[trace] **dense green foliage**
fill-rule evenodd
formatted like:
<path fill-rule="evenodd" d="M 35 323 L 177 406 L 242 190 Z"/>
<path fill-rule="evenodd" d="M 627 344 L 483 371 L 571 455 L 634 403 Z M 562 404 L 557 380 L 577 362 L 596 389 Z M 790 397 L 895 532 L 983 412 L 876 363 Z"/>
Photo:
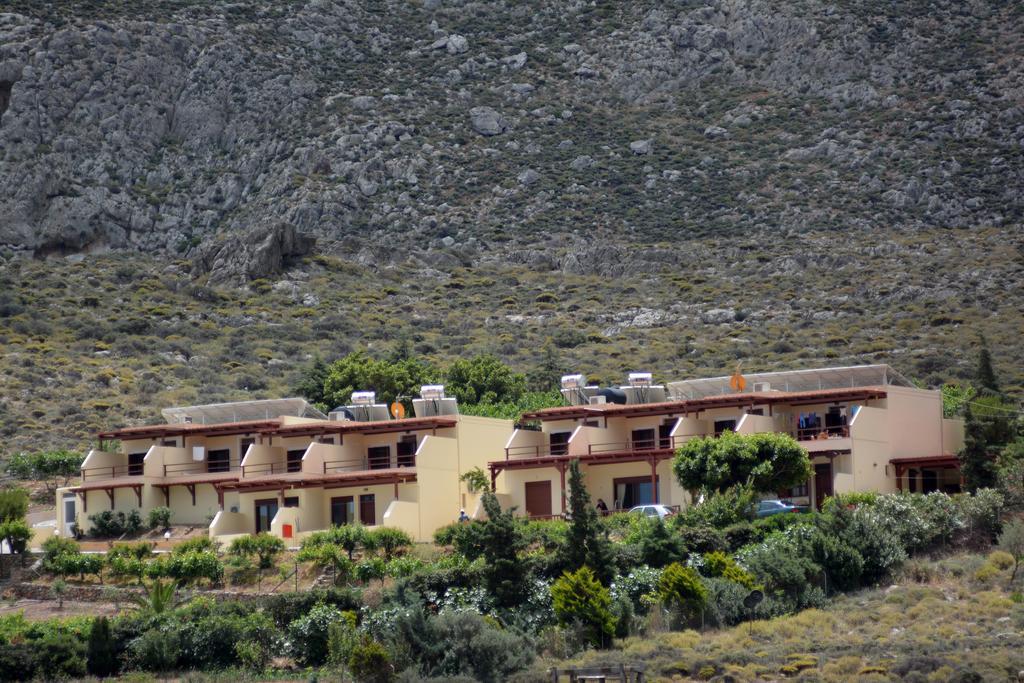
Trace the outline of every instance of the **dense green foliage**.
<path fill-rule="evenodd" d="M 1019 428 L 1015 421 L 1016 411 L 996 396 L 983 396 L 968 403 L 964 410 L 964 445 L 958 455 L 961 463 L 961 470 L 967 490 L 972 491 L 995 486 L 998 475 L 998 461 L 1000 453 L 1012 443 L 1017 436 Z"/>
<path fill-rule="evenodd" d="M 116 673 L 118 666 L 114 644 L 111 634 L 110 624 L 107 617 L 101 616 L 94 619 L 89 633 L 87 645 L 87 667 L 89 674 L 102 678 L 110 676 Z"/>
<path fill-rule="evenodd" d="M 526 545 L 522 531 L 511 510 L 502 510 L 496 496 L 488 491 L 483 494 L 482 503 L 488 518 L 488 522 L 477 527 L 481 529 L 479 543 L 485 562 L 484 576 L 487 588 L 499 607 L 514 607 L 522 602 L 527 592 L 527 568 L 518 556 Z"/>
<path fill-rule="evenodd" d="M 657 594 L 662 603 L 674 611 L 684 621 L 693 618 L 703 610 L 707 601 L 708 591 L 702 582 L 700 576 L 696 570 L 676 562 L 667 566 L 660 576 L 657 587 Z"/>
<path fill-rule="evenodd" d="M 456 397 L 461 405 L 477 404 L 516 403 L 526 391 L 526 380 L 523 374 L 515 373 L 495 356 L 487 354 L 467 359 L 457 359 L 449 367 L 446 374 L 446 390 Z"/>
<path fill-rule="evenodd" d="M 609 590 L 602 585 L 593 571 L 589 567 L 585 566 L 573 572 L 567 572 L 552 584 L 551 589 L 554 610 L 561 624 L 582 625 L 586 640 L 596 647 L 605 647 L 609 645 L 615 632 L 616 619 L 611 610 L 611 596 Z"/>
<path fill-rule="evenodd" d="M 372 390 L 376 392 L 377 401 L 388 405 L 397 400 L 404 402 L 407 410 L 411 408 L 411 397 L 418 396 L 421 385 L 435 382 L 440 376 L 438 369 L 430 364 L 414 358 L 374 359 L 363 351 L 357 351 L 330 364 L 327 368 L 323 386 L 322 405 L 326 409 L 349 404 L 352 391 Z M 321 372 L 315 365 L 312 372 Z M 314 393 L 310 398 L 318 398 Z"/>
<path fill-rule="evenodd" d="M 610 585 L 615 573 L 615 565 L 611 544 L 598 518 L 596 508 L 592 505 L 590 495 L 585 485 L 578 461 L 574 460 L 570 463 L 568 480 L 569 490 L 569 509 L 570 517 L 568 533 L 558 552 L 558 560 L 563 571 L 573 572 L 588 566 L 604 586 Z"/>
<path fill-rule="evenodd" d="M 743 435 L 728 430 L 716 437 L 702 437 L 689 440 L 678 449 L 673 464 L 673 470 L 680 484 L 688 490 L 724 491 L 739 485 L 750 485 L 755 491 L 770 492 L 792 487 L 807 481 L 813 473 L 807 451 L 789 435 L 767 432 Z"/>
<path fill-rule="evenodd" d="M 10 487 L 0 489 L 0 522 L 19 520 L 24 519 L 28 511 L 29 499 L 28 491 L 22 488 Z"/>
<path fill-rule="evenodd" d="M 9 553 L 19 555 L 23 559 L 29 541 L 32 537 L 32 531 L 25 518 L 28 508 L 28 493 L 24 489 L 16 488 L 2 488 L 0 492 L 0 542 L 6 543 Z M 0 556 L 0 577 L 5 576 L 8 570 L 6 563 Z"/>
<path fill-rule="evenodd" d="M 13 453 L 7 460 L 6 464 L 8 473 L 15 478 L 23 480 L 35 480 L 44 481 L 49 492 L 55 492 L 58 487 L 67 485 L 71 478 L 78 475 L 84 458 L 81 454 L 64 450 L 54 450 L 52 451 L 26 452 Z"/>
<path fill-rule="evenodd" d="M 148 524 L 151 529 L 167 530 L 170 526 L 173 514 L 173 510 L 167 507 L 160 506 L 150 510 L 148 514 Z"/>
<path fill-rule="evenodd" d="M 974 495 L 847 495 L 830 500 L 822 512 L 736 522 L 731 515 L 707 515 L 705 526 L 690 526 L 677 516 L 670 524 L 629 513 L 590 519 L 583 511 L 592 507 L 585 496 L 577 496 L 580 513 L 569 521 L 528 521 L 501 510 L 492 494 L 483 496 L 488 519 L 456 524 L 438 533 L 450 544 L 428 562 L 380 541 L 377 532 L 341 527 L 314 534 L 305 540 L 299 558 L 308 565 L 330 570 L 341 587 L 270 596 L 259 602 L 219 603 L 199 598 L 179 606 L 177 584 L 208 579 L 199 568 L 207 561 L 213 572 L 225 571 L 208 541 L 191 541 L 156 559 L 148 543 L 116 544 L 98 568 L 108 577 L 133 583 L 148 575 L 168 578 L 145 579 L 138 609 L 110 620 L 109 653 L 90 632 L 104 627 L 91 621 L 46 637 L 47 648 L 18 621 L 0 619 L 0 669 L 79 671 L 85 665 L 96 671 L 112 652 L 116 669 L 161 672 L 232 667 L 260 672 L 276 657 L 290 657 L 302 666 L 374 677 L 466 677 L 483 681 L 505 681 L 529 665 L 540 650 L 566 655 L 655 628 L 729 625 L 826 605 L 837 593 L 889 581 L 909 559 L 965 546 L 986 547 L 998 537 L 1002 550 L 978 576 L 1010 576 L 1021 558 L 1020 523 L 1008 523 L 1000 534 L 1001 494 L 982 489 Z M 80 564 L 101 556 L 80 553 L 74 541 L 54 537 L 44 545 L 44 567 L 80 582 Z M 586 545 L 594 540 L 607 544 L 608 587 L 590 564 L 600 553 L 569 553 L 571 543 Z M 743 601 L 754 587 L 764 590 L 765 600 L 752 610 Z M 583 561 L 579 568 L 565 570 L 569 556 Z M 352 562 L 343 543 L 356 539 Z"/>
<path fill-rule="evenodd" d="M 228 549 L 229 554 L 238 556 L 255 558 L 259 569 L 263 570 L 272 567 L 274 558 L 282 553 L 285 549 L 284 541 L 280 538 L 267 533 L 261 533 L 253 535 L 244 535 L 233 540 Z"/>
<path fill-rule="evenodd" d="M 373 530 L 369 534 L 369 542 L 371 546 L 381 552 L 385 561 L 389 561 L 408 550 L 413 544 L 412 538 L 403 530 L 396 528 L 383 526 Z"/>
<path fill-rule="evenodd" d="M 144 527 L 142 518 L 138 510 L 134 509 L 126 513 L 120 510 L 116 511 L 106 510 L 89 516 L 90 525 L 89 534 L 96 538 L 116 538 L 126 535 L 133 535 L 141 531 Z"/>
<path fill-rule="evenodd" d="M 445 371 L 428 362 L 408 355 L 400 348 L 388 358 L 376 359 L 364 351 L 354 352 L 328 365 L 318 358 L 306 369 L 296 388 L 299 393 L 325 410 L 340 405 L 348 405 L 352 391 L 371 389 L 377 391 L 377 401 L 387 403 L 400 399 L 408 409 L 423 384 L 443 382 L 449 395 L 458 399 L 461 412 L 466 414 L 515 420 L 524 412 L 559 404 L 561 398 L 557 391 L 527 391 L 526 375 L 515 372 L 492 354 L 456 359 Z"/>

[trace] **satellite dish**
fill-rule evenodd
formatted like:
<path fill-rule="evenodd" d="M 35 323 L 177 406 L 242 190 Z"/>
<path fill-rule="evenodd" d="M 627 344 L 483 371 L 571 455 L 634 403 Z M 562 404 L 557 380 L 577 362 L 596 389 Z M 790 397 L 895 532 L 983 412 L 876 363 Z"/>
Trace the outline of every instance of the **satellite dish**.
<path fill-rule="evenodd" d="M 743 604 L 747 609 L 752 610 L 756 608 L 756 606 L 762 602 L 764 598 L 763 592 L 759 590 L 753 590 L 743 599 Z"/>
<path fill-rule="evenodd" d="M 403 404 L 395 400 L 390 406 L 390 411 L 392 415 L 395 419 L 401 419 L 405 417 L 405 409 Z"/>

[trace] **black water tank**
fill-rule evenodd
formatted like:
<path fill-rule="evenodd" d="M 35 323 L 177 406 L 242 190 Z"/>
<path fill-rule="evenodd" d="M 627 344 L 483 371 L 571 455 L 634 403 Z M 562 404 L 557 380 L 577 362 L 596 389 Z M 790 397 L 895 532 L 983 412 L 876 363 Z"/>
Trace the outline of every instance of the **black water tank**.
<path fill-rule="evenodd" d="M 627 403 L 627 396 L 621 389 L 609 388 L 600 389 L 596 395 L 605 397 L 607 403 L 618 404 L 623 405 Z"/>

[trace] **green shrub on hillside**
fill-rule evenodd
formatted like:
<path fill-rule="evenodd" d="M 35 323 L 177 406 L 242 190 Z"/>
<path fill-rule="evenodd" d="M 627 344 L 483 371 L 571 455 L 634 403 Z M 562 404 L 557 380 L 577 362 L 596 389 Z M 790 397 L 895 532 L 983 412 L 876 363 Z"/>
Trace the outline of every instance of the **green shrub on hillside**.
<path fill-rule="evenodd" d="M 722 578 L 735 583 L 749 590 L 759 587 L 755 577 L 738 565 L 733 558 L 720 551 L 705 554 L 701 560 L 699 568 L 702 574 L 708 577 Z"/>
<path fill-rule="evenodd" d="M 663 570 L 658 582 L 657 593 L 660 601 L 675 614 L 677 625 L 682 625 L 695 618 L 705 607 L 707 599 L 707 590 L 696 570 L 674 562 Z"/>
<path fill-rule="evenodd" d="M 150 529 L 159 529 L 164 530 L 169 528 L 174 511 L 167 507 L 155 507 L 148 514 L 148 523 Z"/>
<path fill-rule="evenodd" d="M 597 579 L 593 571 L 585 566 L 576 571 L 564 574 L 552 584 L 551 589 L 554 610 L 559 622 L 566 625 L 579 624 L 584 628 L 586 641 L 596 647 L 606 647 L 610 645 L 616 626 L 615 618 L 610 609 L 611 603 L 610 593 Z"/>
<path fill-rule="evenodd" d="M 96 538 L 116 538 L 126 535 L 134 535 L 143 530 L 143 521 L 138 509 L 132 509 L 126 514 L 122 511 L 106 510 L 88 517 L 91 524 L 89 534 Z"/>
<path fill-rule="evenodd" d="M 328 660 L 328 637 L 330 627 L 339 621 L 354 625 L 352 612 L 344 613 L 334 605 L 316 604 L 305 614 L 292 621 L 288 626 L 288 638 L 291 645 L 293 655 L 300 664 L 307 666 L 321 666 Z"/>

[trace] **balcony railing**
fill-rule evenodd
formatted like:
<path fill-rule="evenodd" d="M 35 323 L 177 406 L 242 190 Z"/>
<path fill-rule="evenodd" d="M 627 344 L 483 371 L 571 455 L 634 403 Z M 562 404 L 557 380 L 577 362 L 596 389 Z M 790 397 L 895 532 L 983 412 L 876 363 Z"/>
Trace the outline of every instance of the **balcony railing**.
<path fill-rule="evenodd" d="M 805 441 L 848 438 L 850 433 L 848 424 L 835 426 L 804 428 L 796 430 L 796 437 L 798 441 Z"/>
<path fill-rule="evenodd" d="M 260 463 L 249 465 L 244 465 L 240 467 L 242 477 L 267 475 L 289 473 L 297 473 L 302 471 L 301 462 L 270 462 L 268 463 Z"/>
<path fill-rule="evenodd" d="M 415 467 L 415 455 L 400 455 L 393 461 L 390 456 L 383 456 L 364 458 L 359 462 L 351 459 L 327 461 L 323 462 L 323 470 L 324 474 L 344 472 L 352 472 L 372 470 L 390 469 L 394 467 L 400 468 Z"/>
<path fill-rule="evenodd" d="M 164 478 L 169 478 L 209 474 L 220 474 L 240 471 L 240 467 L 237 463 L 225 462 L 215 462 L 211 463 L 207 462 L 198 461 L 196 462 L 172 463 L 163 465 Z"/>
<path fill-rule="evenodd" d="M 589 444 L 587 450 L 588 454 L 595 454 L 617 452 L 631 453 L 640 452 L 655 452 L 667 450 L 674 450 L 693 437 L 689 436 L 675 436 L 671 437 L 661 437 L 650 439 L 603 443 Z"/>
<path fill-rule="evenodd" d="M 586 455 L 592 455 L 610 453 L 656 453 L 677 448 L 694 436 L 686 434 L 685 436 L 659 437 L 653 439 L 587 444 L 587 450 Z M 569 444 L 544 444 L 524 446 L 516 446 L 505 448 L 506 460 L 515 459 L 566 456 L 570 455 Z M 580 455 L 579 452 L 572 455 Z"/>
<path fill-rule="evenodd" d="M 83 481 L 101 479 L 110 479 L 128 476 L 139 476 L 143 475 L 143 465 L 122 465 L 81 468 L 81 476 Z"/>

